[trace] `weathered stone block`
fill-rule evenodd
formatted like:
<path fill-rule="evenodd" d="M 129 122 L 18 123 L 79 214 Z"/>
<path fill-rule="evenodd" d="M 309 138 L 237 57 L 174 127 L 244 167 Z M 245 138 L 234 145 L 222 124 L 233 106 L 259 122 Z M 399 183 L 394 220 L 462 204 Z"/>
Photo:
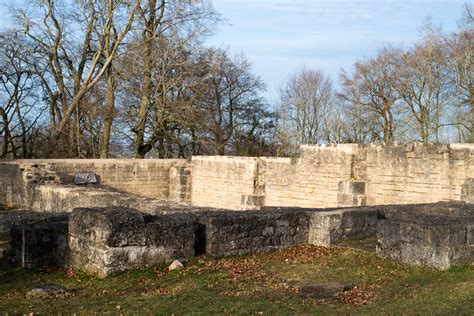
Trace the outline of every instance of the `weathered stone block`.
<path fill-rule="evenodd" d="M 191 216 L 176 214 L 173 215 L 169 215 L 150 217 L 151 222 L 147 223 L 145 228 L 146 232 L 147 241 L 146 245 L 150 247 L 163 247 L 170 250 L 168 250 L 168 261 L 172 259 L 187 260 L 194 256 L 195 252 L 194 245 L 195 245 L 194 230 L 195 218 Z"/>
<path fill-rule="evenodd" d="M 200 217 L 198 221 L 199 225 L 197 237 L 201 244 L 198 248 L 204 249 L 206 254 L 215 256 L 251 254 L 271 251 L 273 250 L 307 243 L 308 237 L 308 213 L 304 211 L 294 209 L 284 211 L 280 210 L 253 212 L 222 212 L 207 214 Z"/>
<path fill-rule="evenodd" d="M 402 217 L 397 218 L 383 219 L 379 221 L 377 231 L 377 254 L 414 265 L 428 266 L 440 269 L 445 269 L 453 265 L 458 264 L 470 263 L 474 258 L 474 248 L 470 243 L 469 232 L 473 224 L 465 223 L 461 220 L 451 217 L 422 215 L 424 214 L 418 214 L 412 218 Z"/>
<path fill-rule="evenodd" d="M 349 208 L 330 211 L 320 211 L 311 213 L 309 223 L 309 243 L 321 246 L 329 246 L 341 241 L 346 240 L 365 238 L 376 234 L 378 215 L 378 210 L 371 208 Z"/>
<path fill-rule="evenodd" d="M 241 210 L 258 210 L 265 205 L 265 196 L 263 195 L 257 196 L 259 195 L 242 195 L 241 200 Z"/>
<path fill-rule="evenodd" d="M 89 273 L 102 277 L 132 269 L 137 269 L 178 260 L 185 261 L 194 255 L 194 222 L 193 217 L 177 215 L 156 216 L 146 215 L 136 210 L 131 209 L 108 207 L 110 208 L 78 209 L 73 211 L 69 225 L 70 229 L 69 243 L 71 251 L 70 262 L 73 267 L 84 270 Z"/>
<path fill-rule="evenodd" d="M 176 202 L 191 202 L 191 180 L 192 182 L 191 173 L 191 168 L 189 164 L 185 164 L 181 165 L 176 165 L 170 168 L 169 173 L 169 200 Z"/>
<path fill-rule="evenodd" d="M 462 186 L 461 189 L 461 200 L 464 201 L 471 203 L 473 203 L 474 201 L 474 179 L 470 178 L 468 178 Z"/>
<path fill-rule="evenodd" d="M 367 204 L 366 191 L 366 183 L 362 181 L 354 181 L 343 181 L 339 182 L 338 188 L 337 203 L 338 206 L 364 206 Z"/>
<path fill-rule="evenodd" d="M 70 234 L 90 241 L 94 243 L 100 244 L 111 247 L 132 246 L 143 246 L 146 242 L 145 221 L 142 213 L 137 210 L 119 207 L 110 207 L 97 209 L 79 208 L 74 210 L 70 218 Z"/>

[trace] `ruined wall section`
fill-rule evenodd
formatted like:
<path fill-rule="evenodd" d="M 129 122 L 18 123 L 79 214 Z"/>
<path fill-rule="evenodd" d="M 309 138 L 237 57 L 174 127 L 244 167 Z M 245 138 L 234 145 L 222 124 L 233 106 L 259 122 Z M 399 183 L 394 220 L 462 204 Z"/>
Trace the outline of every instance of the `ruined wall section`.
<path fill-rule="evenodd" d="M 241 210 L 249 197 L 254 195 L 256 187 L 256 175 L 258 171 L 258 158 L 247 157 L 197 156 L 192 158 L 192 171 L 191 200 L 193 205 L 197 206 L 222 208 L 234 210 Z"/>
<path fill-rule="evenodd" d="M 436 144 L 407 143 L 403 144 L 380 144 L 362 145 L 350 144 L 301 146 L 301 158 L 256 158 L 234 157 L 197 157 L 192 159 L 192 188 L 191 200 L 194 205 L 236 209 L 257 209 L 252 206 L 337 207 L 345 207 L 371 205 L 432 203 L 443 201 L 459 201 L 474 202 L 474 145 L 466 144 Z"/>
<path fill-rule="evenodd" d="M 353 177 L 353 161 L 358 152 L 358 146 L 350 144 L 335 145 L 301 146 L 301 158 L 266 158 L 265 189 L 266 196 L 265 201 L 265 206 L 287 206 L 310 207 L 333 207 L 338 206 L 341 199 L 340 183 L 349 183 Z"/>
<path fill-rule="evenodd" d="M 0 208 L 26 208 L 30 206 L 31 202 L 35 197 L 35 190 L 36 186 L 46 184 L 60 184 L 60 179 L 56 172 L 45 168 L 41 165 L 34 163 L 0 163 Z"/>
<path fill-rule="evenodd" d="M 2 163 L 0 166 L 0 208 L 12 208 L 19 204 L 21 204 L 22 196 L 25 190 L 21 173 L 19 165 L 10 164 L 6 164 Z"/>
<path fill-rule="evenodd" d="M 93 172 L 98 176 L 100 186 L 146 198 L 189 203 L 195 206 L 221 208 L 236 210 L 256 210 L 264 206 L 284 206 L 317 208 L 396 204 L 414 204 L 453 200 L 474 203 L 474 144 L 432 144 L 408 143 L 400 144 L 356 145 L 352 144 L 302 146 L 300 158 L 273 158 L 197 156 L 190 160 L 20 160 L 0 163 L 0 207 L 30 207 L 39 201 L 38 209 L 55 211 L 54 207 L 67 212 L 76 202 L 72 195 L 77 196 L 77 200 L 85 201 L 85 195 L 89 196 L 91 203 L 97 200 L 105 203 L 104 192 L 87 192 L 71 185 L 76 173 Z M 123 198 L 114 198 L 119 203 L 125 203 Z M 82 206 L 100 206 L 94 204 Z"/>
<path fill-rule="evenodd" d="M 61 183 L 66 184 L 73 184 L 75 175 L 79 173 L 95 173 L 98 177 L 98 182 L 102 186 L 144 197 L 163 199 L 168 199 L 170 192 L 170 182 L 179 181 L 179 179 L 170 179 L 170 174 L 175 175 L 170 170 L 175 166 L 181 164 L 186 164 L 186 160 L 165 159 L 163 160 L 154 159 L 146 160 L 121 159 L 111 159 L 107 160 L 93 159 L 82 160 L 76 159 L 52 159 L 50 160 L 17 160 L 15 163 L 21 166 L 30 165 L 39 165 L 44 169 L 55 171 L 59 175 Z"/>
<path fill-rule="evenodd" d="M 366 183 L 367 205 L 398 204 L 425 203 L 432 203 L 440 201 L 458 200 L 468 200 L 461 196 L 464 187 L 469 183 L 469 179 L 474 177 L 474 146 L 467 144 L 432 144 L 409 143 L 405 144 L 383 145 L 369 145 L 361 147 L 355 166 L 355 178 Z"/>

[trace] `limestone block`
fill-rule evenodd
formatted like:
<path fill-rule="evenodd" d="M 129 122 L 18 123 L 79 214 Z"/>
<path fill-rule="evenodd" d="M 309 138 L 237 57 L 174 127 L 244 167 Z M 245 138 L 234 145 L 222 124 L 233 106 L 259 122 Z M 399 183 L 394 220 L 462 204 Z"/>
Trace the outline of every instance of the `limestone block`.
<path fill-rule="evenodd" d="M 73 211 L 69 225 L 70 234 L 69 239 L 71 254 L 70 264 L 74 267 L 100 277 L 105 277 L 109 275 L 128 270 L 142 268 L 164 263 L 170 262 L 176 259 L 185 261 L 194 255 L 194 218 L 190 216 L 177 215 L 153 216 L 144 214 L 136 210 L 117 207 L 107 207 L 109 208 L 77 209 Z"/>
<path fill-rule="evenodd" d="M 263 195 L 242 195 L 241 200 L 241 210 L 258 210 L 265 205 L 265 196 Z"/>
<path fill-rule="evenodd" d="M 73 211 L 70 218 L 70 235 L 91 241 L 91 242 L 111 247 L 132 246 L 142 246 L 146 244 L 145 222 L 142 213 L 137 210 L 118 207 L 110 207 L 101 209 L 85 208 L 78 208 Z"/>
<path fill-rule="evenodd" d="M 397 217 L 379 220 L 377 231 L 377 254 L 381 256 L 387 257 L 404 262 L 408 264 L 426 266 L 441 269 L 446 269 L 453 265 L 458 264 L 470 263 L 474 258 L 474 248 L 471 242 L 469 233 L 474 225 L 472 219 L 466 224 L 466 218 L 462 219 L 443 216 L 417 214 L 411 218 L 403 217 Z"/>
<path fill-rule="evenodd" d="M 330 246 L 335 244 L 340 241 L 347 240 L 365 238 L 376 234 L 378 215 L 378 210 L 371 208 L 361 208 L 357 209 L 352 208 L 348 209 L 342 209 L 330 211 L 320 211 L 311 213 L 309 223 L 309 243 L 314 245 L 323 246 Z"/>
<path fill-rule="evenodd" d="M 169 197 L 170 201 L 181 202 L 190 202 L 191 198 L 191 168 L 190 164 L 183 164 L 181 165 L 176 165 L 170 168 L 169 173 Z"/>
<path fill-rule="evenodd" d="M 466 202 L 473 203 L 474 201 L 474 179 L 472 178 L 468 178 L 462 186 L 461 189 L 461 200 Z"/>
<path fill-rule="evenodd" d="M 215 256 L 252 254 L 271 251 L 273 250 L 307 243 L 308 237 L 308 213 L 297 209 L 282 210 L 235 212 L 216 212 L 204 215 L 198 219 L 199 227 L 197 231 L 197 236 L 199 243 L 198 248 L 202 251 L 209 255 Z"/>
<path fill-rule="evenodd" d="M 367 198 L 365 195 L 359 194 L 347 193 L 339 192 L 337 196 L 337 206 L 342 207 L 359 206 L 363 206 L 367 205 Z"/>

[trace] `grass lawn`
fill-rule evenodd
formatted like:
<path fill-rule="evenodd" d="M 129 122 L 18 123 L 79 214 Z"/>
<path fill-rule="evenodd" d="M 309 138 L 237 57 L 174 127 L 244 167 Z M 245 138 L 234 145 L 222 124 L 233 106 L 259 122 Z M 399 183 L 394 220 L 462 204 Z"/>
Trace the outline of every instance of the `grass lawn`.
<path fill-rule="evenodd" d="M 311 246 L 302 246 L 264 255 L 216 259 L 200 257 L 186 264 L 186 268 L 179 271 L 167 272 L 165 267 L 136 271 L 101 280 L 73 271 L 54 271 L 30 270 L 10 267 L 4 263 L 0 264 L 0 314 L 59 313 L 89 314 L 97 312 L 115 314 L 239 314 L 274 315 L 301 314 L 431 314 L 447 315 L 458 314 L 474 315 L 474 273 L 469 266 L 456 267 L 444 272 L 421 268 L 411 267 L 389 260 L 379 258 L 368 252 L 346 248 L 322 248 Z M 320 283 L 330 281 L 350 281 L 358 286 L 336 301 L 320 301 L 298 293 L 298 285 Z M 46 300 L 27 300 L 24 294 L 32 288 L 45 283 L 62 285 L 74 290 L 70 295 Z"/>

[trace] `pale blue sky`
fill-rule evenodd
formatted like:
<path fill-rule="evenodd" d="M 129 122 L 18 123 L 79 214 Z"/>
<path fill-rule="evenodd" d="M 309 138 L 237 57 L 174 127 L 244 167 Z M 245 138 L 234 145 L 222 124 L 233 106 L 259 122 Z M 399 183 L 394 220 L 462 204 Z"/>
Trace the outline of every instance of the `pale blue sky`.
<path fill-rule="evenodd" d="M 276 98 L 278 88 L 285 82 L 289 75 L 303 66 L 321 69 L 330 75 L 336 82 L 341 68 L 349 69 L 358 58 L 375 55 L 378 48 L 385 44 L 402 45 L 408 46 L 416 40 L 419 34 L 418 30 L 424 19 L 429 16 L 446 31 L 454 31 L 461 16 L 464 3 L 473 3 L 468 0 L 369 0 L 365 1 L 321 0 L 306 1 L 300 0 L 214 0 L 214 7 L 227 21 L 221 24 L 216 34 L 206 42 L 210 45 L 228 47 L 233 52 L 243 52 L 253 64 L 255 73 L 261 76 L 268 86 L 267 96 L 271 99 Z M 14 0 L 0 0 L 0 29 L 9 24 L 5 6 Z"/>
<path fill-rule="evenodd" d="M 275 98 L 279 87 L 285 82 L 289 75 L 303 66 L 322 69 L 336 81 L 341 68 L 349 69 L 358 58 L 374 55 L 383 44 L 403 45 L 408 46 L 416 40 L 419 34 L 418 30 L 425 18 L 430 15 L 435 23 L 441 25 L 445 31 L 454 31 L 461 16 L 464 3 L 470 2 L 465 0 L 409 0 L 382 0 L 360 1 L 324 0 L 303 1 L 298 0 L 214 0 L 214 7 L 229 21 L 220 26 L 220 31 L 207 42 L 213 45 L 229 47 L 231 51 L 238 52 L 242 51 L 253 63 L 255 72 L 267 83 L 269 98 Z"/>

